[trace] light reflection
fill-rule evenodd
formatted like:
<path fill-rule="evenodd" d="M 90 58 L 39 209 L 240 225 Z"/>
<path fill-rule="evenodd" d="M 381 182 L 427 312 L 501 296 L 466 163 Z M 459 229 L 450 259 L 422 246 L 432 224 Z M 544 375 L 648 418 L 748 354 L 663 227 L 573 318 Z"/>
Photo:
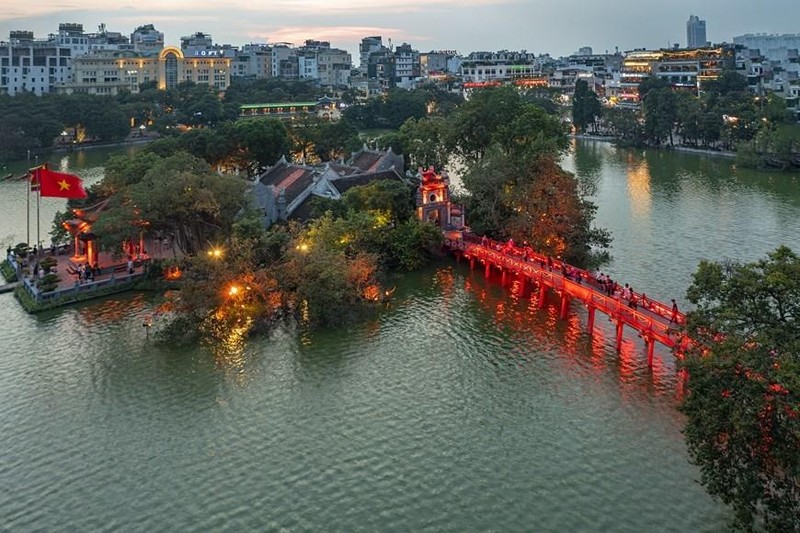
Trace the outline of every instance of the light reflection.
<path fill-rule="evenodd" d="M 253 319 L 243 313 L 228 313 L 223 309 L 219 309 L 205 320 L 201 328 L 204 334 L 204 343 L 210 350 L 217 364 L 243 372 L 245 361 L 244 355 L 247 337 L 253 324 Z"/>
<path fill-rule="evenodd" d="M 629 159 L 627 178 L 628 192 L 631 202 L 631 208 L 634 216 L 638 219 L 649 219 L 652 206 L 651 179 L 649 168 L 645 159 L 638 162 Z"/>
<path fill-rule="evenodd" d="M 488 285 L 499 284 L 499 278 L 493 276 L 489 281 L 480 276 L 464 276 L 463 288 L 473 296 L 475 302 L 491 315 L 495 324 L 520 336 L 539 352 L 550 350 L 561 355 L 556 361 L 562 371 L 569 374 L 591 372 L 599 381 L 612 369 L 626 396 L 644 391 L 648 394 L 675 395 L 676 376 L 670 350 L 657 345 L 652 368 L 648 368 L 646 345 L 631 328 L 625 328 L 620 354 L 615 351 L 616 334 L 614 325 L 603 313 L 597 312 L 593 334 L 587 332 L 588 313 L 585 308 L 573 301 L 567 321 L 560 320 L 560 297 L 548 290 L 547 303 L 543 309 L 538 308 L 538 291 L 533 285 L 528 298 L 514 297 L 519 288 L 513 282 L 502 291 L 487 290 Z M 515 357 L 508 352 L 503 358 Z M 536 360 L 529 355 L 525 360 Z"/>

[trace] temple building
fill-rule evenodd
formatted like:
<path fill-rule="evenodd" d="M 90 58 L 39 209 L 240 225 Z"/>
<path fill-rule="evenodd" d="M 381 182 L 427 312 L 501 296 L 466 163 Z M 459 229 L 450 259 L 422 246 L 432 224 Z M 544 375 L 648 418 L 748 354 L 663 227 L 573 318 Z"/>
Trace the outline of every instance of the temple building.
<path fill-rule="evenodd" d="M 417 215 L 421 221 L 432 223 L 446 230 L 452 229 L 461 230 L 464 226 L 464 219 L 463 208 L 452 204 L 449 187 L 450 183 L 449 178 L 446 172 L 436 173 L 432 166 L 426 170 L 419 168 L 420 184 L 417 191 Z"/>
<path fill-rule="evenodd" d="M 329 162 L 322 165 L 311 166 L 287 162 L 283 157 L 273 166 L 269 168 L 257 178 L 251 190 L 255 207 L 263 213 L 262 220 L 265 228 L 280 220 L 306 220 L 310 217 L 313 197 L 318 197 L 339 200 L 348 189 L 384 179 L 404 181 L 404 161 L 402 156 L 394 153 L 391 148 L 385 151 L 371 150 L 365 146 L 360 150 L 352 154 L 348 161 L 339 163 Z"/>

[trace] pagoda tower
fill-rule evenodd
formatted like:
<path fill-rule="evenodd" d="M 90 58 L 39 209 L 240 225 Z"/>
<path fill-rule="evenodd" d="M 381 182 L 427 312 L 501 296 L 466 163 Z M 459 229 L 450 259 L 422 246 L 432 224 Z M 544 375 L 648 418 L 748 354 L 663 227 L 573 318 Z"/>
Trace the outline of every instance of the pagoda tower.
<path fill-rule="evenodd" d="M 435 224 L 443 229 L 462 229 L 464 224 L 463 211 L 460 207 L 452 205 L 451 201 L 448 174 L 444 172 L 437 174 L 432 166 L 426 170 L 419 168 L 420 183 L 417 193 L 417 214 L 421 221 Z"/>

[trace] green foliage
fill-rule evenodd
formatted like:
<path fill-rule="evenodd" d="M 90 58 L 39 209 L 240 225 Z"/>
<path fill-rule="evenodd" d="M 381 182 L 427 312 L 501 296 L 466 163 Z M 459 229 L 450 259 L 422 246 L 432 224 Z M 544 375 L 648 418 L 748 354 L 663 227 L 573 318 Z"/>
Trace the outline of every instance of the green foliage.
<path fill-rule="evenodd" d="M 733 70 L 726 70 L 715 80 L 710 80 L 703 82 L 703 90 L 709 93 L 720 95 L 726 95 L 730 93 L 740 93 L 748 91 L 748 82 L 746 77 Z"/>
<path fill-rule="evenodd" d="M 227 128 L 217 130 L 206 128 L 200 129 L 193 129 L 183 134 L 175 140 L 174 148 L 178 149 L 182 149 L 196 157 L 204 160 L 211 165 L 215 164 L 231 156 L 236 148 L 235 141 L 229 133 Z"/>
<path fill-rule="evenodd" d="M 310 325 L 333 325 L 357 317 L 371 301 L 364 296 L 369 294 L 368 287 L 377 286 L 377 260 L 374 255 L 348 247 L 351 225 L 345 220 L 325 216 L 310 223 L 307 229 L 294 232 L 287 253 L 287 261 L 279 267 L 278 277 L 284 287 L 292 293 L 299 319 Z"/>
<path fill-rule="evenodd" d="M 689 392 L 680 407 L 687 417 L 685 434 L 690 454 L 701 470 L 701 481 L 709 493 L 734 508 L 737 525 L 744 528 L 779 532 L 800 530 L 800 522 L 800 362 L 800 258 L 786 247 L 780 247 L 765 259 L 749 264 L 701 262 L 686 295 L 697 308 L 687 315 L 686 331 L 693 342 L 682 364 L 689 376 Z"/>
<path fill-rule="evenodd" d="M 57 288 L 60 278 L 56 273 L 46 273 L 41 279 L 37 280 L 37 286 L 41 292 L 52 292 Z"/>
<path fill-rule="evenodd" d="M 292 152 L 306 162 L 333 161 L 346 158 L 360 147 L 361 143 L 358 136 L 358 132 L 353 124 L 345 120 L 333 122 L 321 119 L 315 116 L 292 122 L 289 133 L 293 144 Z"/>
<path fill-rule="evenodd" d="M 595 206 L 581 198 L 574 176 L 563 171 L 555 162 L 568 146 L 564 128 L 558 118 L 548 114 L 540 107 L 525 102 L 513 88 L 503 87 L 476 91 L 472 99 L 455 112 L 449 121 L 452 149 L 464 159 L 467 167 L 461 179 L 469 194 L 465 199 L 470 228 L 475 232 L 501 239 L 512 237 L 518 242 L 525 242 L 545 253 L 563 258 L 581 266 L 589 266 L 603 257 L 602 251 L 610 241 L 609 233 L 592 227 Z"/>
<path fill-rule="evenodd" d="M 650 88 L 643 97 L 643 109 L 645 117 L 644 132 L 647 139 L 653 144 L 657 146 L 668 139 L 671 146 L 673 143 L 673 132 L 678 121 L 677 108 L 677 96 L 669 87 Z"/>
<path fill-rule="evenodd" d="M 643 125 L 639 119 L 638 113 L 634 110 L 617 107 L 604 108 L 603 119 L 605 124 L 607 125 L 611 132 L 618 140 L 621 145 L 632 146 L 640 146 L 644 141 L 644 130 Z"/>
<path fill-rule="evenodd" d="M 409 219 L 401 224 L 391 228 L 385 234 L 385 246 L 382 251 L 382 262 L 390 268 L 403 271 L 413 271 L 421 268 L 426 265 L 435 257 L 441 254 L 443 239 L 441 229 L 432 224 L 422 222 L 416 219 Z"/>
<path fill-rule="evenodd" d="M 215 174 L 204 161 L 182 152 L 163 159 L 146 151 L 127 158 L 113 159 L 107 168 L 107 176 L 100 186 L 109 192 L 109 204 L 93 227 L 101 237 L 101 247 L 118 252 L 120 243 L 129 238 L 136 238 L 139 231 L 172 235 L 181 252 L 192 254 L 203 248 L 209 242 L 217 242 L 230 232 L 235 216 L 244 206 L 244 183 L 236 178 Z"/>
<path fill-rule="evenodd" d="M 235 79 L 226 91 L 224 100 L 225 104 L 234 104 L 238 111 L 238 106 L 246 104 L 293 102 L 304 101 L 315 101 L 324 96 L 324 92 L 312 81 L 287 81 L 275 79 L 243 80 Z"/>
<path fill-rule="evenodd" d="M 8 260 L 4 259 L 0 264 L 0 272 L 3 276 L 6 282 L 9 283 L 17 281 L 17 276 L 15 270 L 11 266 Z"/>
<path fill-rule="evenodd" d="M 243 120 L 236 123 L 233 129 L 239 149 L 240 160 L 251 167 L 252 173 L 265 168 L 276 163 L 283 155 L 287 154 L 291 145 L 287 131 L 283 123 L 273 118 L 259 118 L 248 120 Z M 251 162 L 255 164 L 256 168 L 252 168 Z"/>
<path fill-rule="evenodd" d="M 48 256 L 39 261 L 39 266 L 43 269 L 45 273 L 49 273 L 53 267 L 57 266 L 57 259 L 52 256 Z"/>
<path fill-rule="evenodd" d="M 505 155 L 515 160 L 534 159 L 555 156 L 566 151 L 568 144 L 564 127 L 558 119 L 548 114 L 540 107 L 529 104 L 525 104 L 519 108 L 519 114 L 508 123 L 500 125 L 495 132 L 493 141 L 501 146 Z"/>
<path fill-rule="evenodd" d="M 792 170 L 800 168 L 800 126 L 793 124 L 778 124 L 768 128 L 766 127 L 760 130 L 752 140 L 739 143 L 737 147 L 737 164 L 752 168 L 767 168 L 785 170 Z"/>
<path fill-rule="evenodd" d="M 526 102 L 537 106 L 541 108 L 550 115 L 560 115 L 562 108 L 562 104 L 560 103 L 561 93 L 558 89 L 549 87 L 538 87 L 527 90 L 523 95 L 523 98 Z"/>
<path fill-rule="evenodd" d="M 582 133 L 590 124 L 596 130 L 596 121 L 602 114 L 602 107 L 596 93 L 588 88 L 588 83 L 584 80 L 578 80 L 575 86 L 575 90 L 573 98 L 573 108 L 572 113 L 573 123 L 578 131 Z"/>
<path fill-rule="evenodd" d="M 352 105 L 345 110 L 344 118 L 360 129 L 369 129 L 382 128 L 397 129 L 407 120 L 411 118 L 419 119 L 427 116 L 428 104 L 434 101 L 434 96 L 429 90 L 421 89 L 410 91 L 402 89 L 393 89 L 381 98 L 374 98 L 363 104 Z"/>
<path fill-rule="evenodd" d="M 407 166 L 411 168 L 427 168 L 432 166 L 437 169 L 445 168 L 449 159 L 449 153 L 445 141 L 447 133 L 447 124 L 444 118 L 438 117 L 419 119 L 408 119 L 400 128 L 397 134 L 401 147 L 401 151 L 405 156 Z"/>
<path fill-rule="evenodd" d="M 397 180 L 378 180 L 365 185 L 352 188 L 345 193 L 342 201 L 348 210 L 371 212 L 377 214 L 386 214 L 387 222 L 398 224 L 410 218 L 414 213 L 415 208 L 414 199 L 414 193 L 408 184 Z"/>
<path fill-rule="evenodd" d="M 483 155 L 496 140 L 498 130 L 505 125 L 514 121 L 520 114 L 524 103 L 521 97 L 513 87 L 498 87 L 475 91 L 470 99 L 463 104 L 449 118 L 448 147 L 464 160 L 471 163 L 480 160 Z"/>
<path fill-rule="evenodd" d="M 58 107 L 54 98 L 50 97 L 37 97 L 30 93 L 24 93 L 14 96 L 0 95 L 0 114 L 3 118 L 0 122 L 0 161 L 25 157 L 27 150 L 32 150 L 50 147 L 63 130 L 63 126 L 57 118 Z"/>

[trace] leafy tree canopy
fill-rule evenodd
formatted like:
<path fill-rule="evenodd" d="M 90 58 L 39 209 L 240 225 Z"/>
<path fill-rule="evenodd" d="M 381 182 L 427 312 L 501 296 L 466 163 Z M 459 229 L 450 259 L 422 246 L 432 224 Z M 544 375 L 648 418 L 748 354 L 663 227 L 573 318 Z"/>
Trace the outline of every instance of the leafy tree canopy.
<path fill-rule="evenodd" d="M 786 247 L 780 247 L 765 259 L 745 264 L 734 262 L 701 262 L 686 295 L 697 308 L 687 315 L 686 331 L 695 344 L 687 353 L 683 365 L 688 371 L 689 392 L 680 408 L 687 417 L 685 434 L 690 454 L 701 470 L 701 481 L 709 493 L 733 507 L 738 527 L 779 532 L 800 531 L 800 346 L 800 258 Z"/>

